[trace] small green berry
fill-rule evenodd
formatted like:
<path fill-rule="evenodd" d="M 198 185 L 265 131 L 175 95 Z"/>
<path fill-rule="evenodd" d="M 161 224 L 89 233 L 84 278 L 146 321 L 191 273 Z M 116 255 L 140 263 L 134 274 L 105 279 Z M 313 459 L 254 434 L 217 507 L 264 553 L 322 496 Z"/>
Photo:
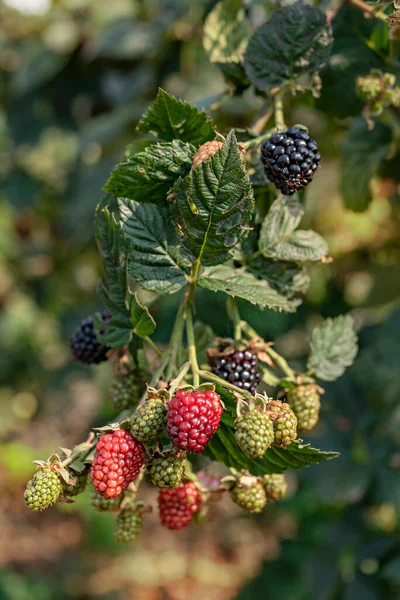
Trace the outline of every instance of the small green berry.
<path fill-rule="evenodd" d="M 131 510 L 124 510 L 116 517 L 114 528 L 114 536 L 116 541 L 122 543 L 128 543 L 134 540 L 141 531 L 142 525 L 142 518 L 139 513 Z"/>
<path fill-rule="evenodd" d="M 265 490 L 269 498 L 276 501 L 284 498 L 287 492 L 287 483 L 284 474 L 270 474 L 264 476 L 262 482 Z"/>
<path fill-rule="evenodd" d="M 310 431 L 316 424 L 318 422 L 320 409 L 320 394 L 316 386 L 311 384 L 309 385 L 304 384 L 298 386 L 287 393 L 287 399 L 294 412 L 297 416 L 299 431 Z"/>
<path fill-rule="evenodd" d="M 152 461 L 150 469 L 150 475 L 152 483 L 157 487 L 163 489 L 175 489 L 181 482 L 185 473 L 184 463 L 182 459 L 177 457 L 176 453 L 172 453 L 167 455 L 155 458 Z"/>
<path fill-rule="evenodd" d="M 131 420 L 131 433 L 135 440 L 141 442 L 146 442 L 154 440 L 162 433 L 166 426 L 167 408 L 164 403 L 163 400 L 158 397 L 150 397 L 146 402 L 137 408 Z"/>
<path fill-rule="evenodd" d="M 297 438 L 297 420 L 296 416 L 288 404 L 277 400 L 273 400 L 268 403 L 266 412 L 273 423 L 274 431 L 274 445 L 286 446 L 288 445 Z"/>
<path fill-rule="evenodd" d="M 61 482 L 57 474 L 46 466 L 45 468 L 39 468 L 28 483 L 24 493 L 24 499 L 27 507 L 34 511 L 43 510 L 56 502 L 61 494 L 62 486 Z"/>
<path fill-rule="evenodd" d="M 235 434 L 236 440 L 239 446 L 248 457 L 253 458 L 262 458 L 267 450 L 274 441 L 274 428 L 272 423 L 267 414 L 255 409 L 249 411 L 237 420 L 237 428 Z"/>
<path fill-rule="evenodd" d="M 241 483 L 241 480 L 229 491 L 233 502 L 250 513 L 259 513 L 263 510 L 267 503 L 267 498 L 265 490 L 262 483 L 255 478 L 248 478 L 250 483 Z"/>
<path fill-rule="evenodd" d="M 94 491 L 93 490 L 91 498 L 91 504 L 97 511 L 102 512 L 114 511 L 118 509 L 122 499 L 122 496 L 117 498 L 113 498 L 107 499 L 101 496 Z"/>

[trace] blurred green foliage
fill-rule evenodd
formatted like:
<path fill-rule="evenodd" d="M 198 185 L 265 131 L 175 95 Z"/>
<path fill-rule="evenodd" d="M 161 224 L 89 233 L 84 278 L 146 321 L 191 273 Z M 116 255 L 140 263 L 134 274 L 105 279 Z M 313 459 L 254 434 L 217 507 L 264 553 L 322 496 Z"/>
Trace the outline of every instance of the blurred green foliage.
<path fill-rule="evenodd" d="M 92 514 L 86 499 L 62 511 L 68 524 L 84 522 L 85 538 L 77 536 L 44 557 L 25 550 L 37 544 L 39 535 L 63 539 L 51 516 L 42 518 L 37 528 L 28 522 L 22 506 L 22 487 L 34 458 L 45 458 L 55 446 L 78 443 L 86 430 L 112 414 L 106 401 L 110 372 L 107 364 L 94 372 L 71 363 L 67 340 L 80 319 L 97 307 L 95 290 L 100 267 L 93 239 L 93 212 L 106 179 L 134 136 L 135 125 L 160 86 L 182 98 L 210 108 L 220 129 L 248 127 L 262 103 L 253 93 L 224 98 L 215 110 L 214 99 L 226 88 L 221 74 L 206 58 L 202 45 L 202 24 L 215 2 L 191 0 L 73 0 L 43 1 L 13 0 L 0 5 L 0 198 L 0 430 L 3 441 L 0 465 L 7 486 L 6 501 L 0 511 L 0 527 L 7 508 L 12 516 L 4 533 L 20 541 L 20 556 L 1 550 L 0 597 L 12 600 L 80 598 L 182 598 L 179 580 L 187 578 L 208 597 L 200 574 L 202 549 L 197 532 L 191 534 L 192 570 L 178 567 L 189 545 L 175 543 L 171 559 L 178 596 L 158 595 L 164 581 L 162 573 L 154 584 L 130 577 L 133 588 L 93 586 L 81 589 L 87 575 L 101 569 L 103 558 L 116 552 L 107 521 Z M 244 579 L 256 572 L 245 568 L 247 554 L 259 559 L 250 533 L 243 544 L 240 537 L 259 528 L 274 532 L 278 546 L 263 564 L 260 574 L 237 594 L 238 600 L 273 598 L 285 600 L 392 600 L 400 596 L 400 451 L 400 312 L 397 308 L 400 289 L 400 220 L 398 162 L 383 164 L 380 180 L 373 180 L 371 204 L 366 212 L 356 215 L 344 209 L 339 189 L 338 165 L 348 117 L 360 114 L 362 107 L 353 87 L 357 76 L 382 65 L 387 47 L 385 24 L 366 19 L 352 7 L 346 7 L 333 22 L 336 58 L 322 74 L 323 91 L 319 100 L 306 95 L 287 106 L 287 121 L 308 124 L 322 149 L 324 164 L 307 194 L 305 221 L 328 240 L 334 263 L 312 267 L 312 283 L 305 302 L 296 314 L 263 313 L 244 303 L 240 312 L 267 340 L 272 339 L 293 364 L 304 366 L 310 331 L 320 316 L 334 316 L 351 310 L 358 324 L 361 348 L 354 366 L 338 382 L 327 385 L 323 401 L 323 418 L 312 444 L 341 452 L 340 459 L 307 470 L 293 484 L 297 493 L 270 509 L 253 526 L 250 520 L 233 514 L 232 531 L 243 531 L 239 536 L 228 535 L 228 527 L 210 542 L 223 549 L 226 563 L 238 547 L 243 552 L 237 568 L 242 575 L 210 598 L 234 598 Z M 219 336 L 231 333 L 223 297 L 201 290 L 198 301 L 198 318 L 209 323 Z M 179 293 L 153 306 L 158 326 L 154 338 L 161 344 L 167 342 Z M 272 3 L 254 2 L 252 17 L 255 24 L 276 6 Z M 293 525 L 283 532 L 275 525 L 285 520 Z M 148 561 L 156 549 L 144 541 Z M 137 134 L 133 143 L 138 150 L 144 145 Z M 361 35 L 352 36 L 355 21 Z"/>

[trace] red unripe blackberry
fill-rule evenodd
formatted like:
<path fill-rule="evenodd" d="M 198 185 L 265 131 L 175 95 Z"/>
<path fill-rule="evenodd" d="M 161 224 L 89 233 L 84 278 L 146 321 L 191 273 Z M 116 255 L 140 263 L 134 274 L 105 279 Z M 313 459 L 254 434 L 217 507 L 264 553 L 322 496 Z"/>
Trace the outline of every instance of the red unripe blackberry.
<path fill-rule="evenodd" d="M 106 498 L 117 498 L 130 483 L 135 480 L 139 473 L 144 461 L 145 450 L 141 444 L 137 442 L 127 431 L 120 429 L 111 433 L 107 433 L 101 436 L 96 446 L 96 450 L 90 474 L 92 482 L 98 494 Z"/>
<path fill-rule="evenodd" d="M 295 127 L 291 127 L 285 132 L 272 135 L 270 139 L 262 144 L 261 149 L 261 159 L 264 165 L 266 174 L 269 180 L 285 195 L 292 195 L 296 192 L 303 189 L 311 182 L 315 172 L 319 166 L 321 157 L 318 151 L 318 146 L 315 140 L 311 139 L 308 133 Z"/>
<path fill-rule="evenodd" d="M 253 393 L 255 392 L 262 376 L 258 370 L 258 363 L 257 356 L 248 350 L 242 351 L 237 350 L 228 355 L 212 358 L 210 360 L 210 365 L 213 373 L 238 387 Z"/>
<path fill-rule="evenodd" d="M 184 450 L 195 453 L 203 452 L 212 436 L 218 429 L 222 413 L 222 407 L 219 395 L 215 392 L 210 390 L 205 392 L 190 392 L 183 390 L 179 390 L 169 404 L 167 416 L 167 432 L 174 445 Z"/>
<path fill-rule="evenodd" d="M 97 340 L 93 316 L 89 316 L 83 320 L 82 320 L 71 339 L 70 345 L 74 359 L 85 364 L 98 364 L 107 360 L 107 354 L 110 348 L 99 343 Z M 111 316 L 110 312 L 102 312 L 101 317 L 102 321 L 105 323 L 110 320 Z"/>
<path fill-rule="evenodd" d="M 191 523 L 194 513 L 198 512 L 200 505 L 200 495 L 199 491 L 193 482 L 189 481 L 180 484 L 177 488 L 170 490 L 164 489 L 160 491 L 158 499 L 160 521 L 163 526 L 172 530 L 180 530 L 186 527 Z"/>

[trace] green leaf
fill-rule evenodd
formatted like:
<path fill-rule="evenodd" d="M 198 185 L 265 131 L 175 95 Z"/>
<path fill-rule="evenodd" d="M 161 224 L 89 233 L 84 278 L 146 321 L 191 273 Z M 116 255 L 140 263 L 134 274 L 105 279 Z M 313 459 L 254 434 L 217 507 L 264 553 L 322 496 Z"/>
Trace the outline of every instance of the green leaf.
<path fill-rule="evenodd" d="M 391 129 L 379 122 L 374 122 L 374 128 L 370 131 L 364 118 L 358 118 L 353 121 L 342 148 L 341 179 L 341 191 L 346 207 L 354 211 L 359 212 L 366 210 L 372 199 L 370 187 L 371 180 L 379 164 L 387 158 L 391 148 Z"/>
<path fill-rule="evenodd" d="M 171 216 L 181 234 L 182 246 L 192 260 L 198 260 L 208 266 L 225 262 L 229 258 L 238 242 L 248 234 L 254 203 L 252 188 L 238 150 L 235 134 L 231 130 L 221 149 L 195 169 L 184 179 L 179 179 L 174 186 L 175 197 L 171 205 Z"/>
<path fill-rule="evenodd" d="M 125 245 L 121 228 L 104 203 L 100 203 L 96 209 L 95 222 L 96 237 L 105 273 L 105 281 L 99 281 L 98 294 L 111 313 L 111 319 L 105 325 L 100 316 L 95 314 L 95 324 L 99 341 L 104 344 L 113 348 L 118 348 L 131 342 L 133 332 L 140 337 L 148 337 L 155 330 L 155 323 L 147 308 L 141 305 L 137 299 L 136 294 L 130 292 L 127 285 L 126 270 L 126 258 Z"/>
<path fill-rule="evenodd" d="M 259 306 L 262 308 L 268 308 L 286 312 L 294 312 L 295 306 L 287 297 L 271 287 L 267 281 L 256 279 L 251 273 L 241 269 L 234 269 L 228 266 L 220 266 L 208 269 L 203 273 L 198 281 L 198 286 L 216 292 L 223 292 L 233 297 L 241 298 Z"/>
<path fill-rule="evenodd" d="M 262 225 L 260 235 L 259 244 L 259 248 L 263 256 L 269 258 L 277 260 L 299 262 L 319 260 L 328 253 L 328 247 L 325 241 L 320 235 L 313 231 L 294 230 L 299 223 L 304 212 L 304 209 L 297 199 L 280 196 L 272 205 Z"/>
<path fill-rule="evenodd" d="M 147 308 L 140 303 L 137 298 L 137 294 L 132 294 L 130 301 L 130 313 L 132 328 L 134 333 L 140 337 L 144 338 L 149 336 L 155 331 L 156 324 L 153 318 L 150 314 Z"/>
<path fill-rule="evenodd" d="M 302 205 L 296 197 L 279 196 L 272 204 L 262 224 L 260 233 L 259 244 L 259 248 L 263 253 L 276 243 L 283 237 L 292 233 L 299 224 L 304 214 L 304 209 Z"/>
<path fill-rule="evenodd" d="M 188 282 L 185 275 L 189 268 L 189 263 L 180 254 L 178 247 L 178 236 L 169 218 L 167 210 L 151 204 L 140 204 L 131 200 L 120 200 L 119 207 L 122 223 L 122 227 L 128 255 L 128 274 L 145 289 L 159 295 L 175 293 Z"/>
<path fill-rule="evenodd" d="M 226 466 L 240 470 L 244 469 L 257 476 L 273 473 L 281 473 L 289 469 L 300 469 L 332 459 L 339 455 L 334 452 L 327 452 L 315 449 L 298 441 L 294 442 L 285 448 L 279 447 L 273 447 L 267 450 L 263 459 L 256 460 L 248 458 L 238 446 L 234 435 L 235 429 L 236 401 L 234 395 L 229 391 L 218 385 L 216 390 L 220 395 L 227 410 L 223 413 L 220 426 L 207 447 L 206 453 L 210 459 L 224 463 Z"/>
<path fill-rule="evenodd" d="M 309 369 L 313 369 L 318 378 L 327 381 L 334 381 L 344 373 L 346 367 L 350 366 L 353 362 L 357 354 L 358 348 L 354 322 L 351 316 L 347 315 L 342 315 L 333 319 L 326 319 L 323 324 L 318 327 L 313 331 L 310 344 L 311 350 L 307 365 Z"/>
<path fill-rule="evenodd" d="M 177 99 L 160 88 L 156 99 L 152 106 L 148 110 L 147 114 L 143 116 L 137 127 L 138 131 L 155 135 L 158 139 L 169 141 L 176 139 L 191 143 L 196 146 L 202 144 L 215 138 L 215 133 L 212 122 L 205 111 L 200 111 L 195 107 L 186 102 Z"/>
<path fill-rule="evenodd" d="M 186 176 L 190 171 L 195 148 L 190 144 L 175 140 L 170 143 L 155 144 L 148 147 L 142 152 L 129 157 L 127 161 L 119 164 L 113 171 L 104 189 L 116 196 L 147 203 L 166 205 L 166 195 L 178 178 Z"/>
<path fill-rule="evenodd" d="M 294 302 L 294 306 L 298 306 L 301 302 L 301 295 L 306 294 L 310 282 L 310 278 L 305 266 L 290 262 L 277 262 L 259 256 L 248 260 L 247 265 L 248 270 L 259 279 L 266 280 L 270 286 L 278 292 Z"/>
<path fill-rule="evenodd" d="M 243 0 L 224 0 L 216 5 L 207 18 L 204 25 L 203 45 L 211 62 L 216 64 L 221 70 L 226 78 L 234 83 L 248 85 L 248 81 L 243 66 L 243 57 L 250 37 L 251 31 L 250 25 L 246 18 Z"/>
<path fill-rule="evenodd" d="M 265 91 L 281 87 L 305 74 L 311 74 L 321 69 L 327 61 L 331 52 L 332 34 L 325 15 L 320 9 L 312 7 L 300 0 L 282 10 L 274 11 L 270 20 L 256 31 L 249 42 L 245 58 L 245 67 L 248 78 L 258 89 Z"/>

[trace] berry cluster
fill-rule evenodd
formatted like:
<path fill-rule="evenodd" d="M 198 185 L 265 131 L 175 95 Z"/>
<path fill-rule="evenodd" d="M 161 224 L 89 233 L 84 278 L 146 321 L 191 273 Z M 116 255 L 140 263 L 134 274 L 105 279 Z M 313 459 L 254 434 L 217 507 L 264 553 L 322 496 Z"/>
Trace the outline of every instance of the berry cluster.
<path fill-rule="evenodd" d="M 266 174 L 269 180 L 285 195 L 293 195 L 294 193 L 303 189 L 311 182 L 316 170 L 319 166 L 321 157 L 318 151 L 318 146 L 315 140 L 311 139 L 308 133 L 295 127 L 291 127 L 285 132 L 272 135 L 270 139 L 262 144 L 261 149 L 261 159 L 264 165 Z"/>
<path fill-rule="evenodd" d="M 244 351 L 235 351 L 226 355 L 216 356 L 210 359 L 210 365 L 214 374 L 244 390 L 254 393 L 261 379 L 261 375 L 258 369 L 258 365 L 257 356 L 248 350 Z"/>

